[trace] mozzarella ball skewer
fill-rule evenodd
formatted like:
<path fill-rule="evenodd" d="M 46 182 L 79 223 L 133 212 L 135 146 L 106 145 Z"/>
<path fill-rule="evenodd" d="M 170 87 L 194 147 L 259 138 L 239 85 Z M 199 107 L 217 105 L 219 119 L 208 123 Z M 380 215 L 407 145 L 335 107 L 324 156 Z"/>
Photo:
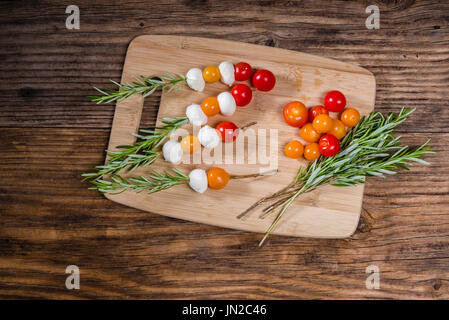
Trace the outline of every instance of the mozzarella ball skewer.
<path fill-rule="evenodd" d="M 204 89 L 205 85 L 205 83 L 201 69 L 197 68 L 191 68 L 186 74 L 187 83 L 189 87 L 196 91 L 200 91 L 201 93 Z"/>
<path fill-rule="evenodd" d="M 223 61 L 225 62 L 221 62 L 218 68 L 219 68 L 221 75 L 221 81 L 225 84 L 231 87 L 235 81 L 235 77 L 234 66 L 231 62 L 227 61 Z"/>
<path fill-rule="evenodd" d="M 179 142 L 172 140 L 168 140 L 164 145 L 162 149 L 164 159 L 169 162 L 176 164 L 180 163 L 182 158 L 183 152 L 181 145 Z"/>
<path fill-rule="evenodd" d="M 221 92 L 217 97 L 218 102 L 220 109 L 221 114 L 225 116 L 231 116 L 235 113 L 236 107 L 236 103 L 234 98 L 231 93 L 227 92 Z"/>
<path fill-rule="evenodd" d="M 198 138 L 201 144 L 206 148 L 211 149 L 217 147 L 220 142 L 220 137 L 217 131 L 213 128 L 207 125 L 200 129 L 198 134 Z"/>
<path fill-rule="evenodd" d="M 208 118 L 201 108 L 201 106 L 197 104 L 190 104 L 186 109 L 186 115 L 189 120 L 190 123 L 195 126 L 201 126 L 207 123 Z"/>

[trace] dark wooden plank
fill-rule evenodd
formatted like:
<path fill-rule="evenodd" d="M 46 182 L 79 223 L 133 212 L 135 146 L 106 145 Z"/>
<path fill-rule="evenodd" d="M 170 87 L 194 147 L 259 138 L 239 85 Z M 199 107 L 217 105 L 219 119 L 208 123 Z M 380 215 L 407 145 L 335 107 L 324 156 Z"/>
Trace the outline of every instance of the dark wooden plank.
<path fill-rule="evenodd" d="M 378 3 L 381 11 L 381 30 L 367 30 L 364 25 L 366 3 L 342 1 L 241 1 L 232 3 L 221 1 L 153 1 L 149 7 L 149 1 L 76 1 L 81 10 L 81 30 L 65 30 L 65 2 L 59 1 L 4 1 L 0 2 L 0 139 L 0 240 L 0 297 L 5 298 L 385 298 L 449 298 L 449 155 L 445 147 L 449 142 L 448 82 L 449 78 L 449 1 L 390 1 Z M 436 155 L 429 156 L 431 167 L 417 167 L 393 177 L 369 180 L 365 190 L 362 218 L 355 236 L 344 240 L 318 240 L 272 236 L 263 248 L 255 249 L 260 235 L 202 225 L 164 217 L 118 205 L 91 191 L 80 180 L 80 174 L 103 161 L 114 110 L 113 105 L 95 106 L 84 97 L 93 93 L 91 86 L 108 87 L 108 79 L 119 81 L 128 41 L 141 34 L 166 34 L 211 37 L 268 45 L 334 58 L 366 67 L 375 74 L 377 82 L 377 109 L 385 112 L 396 111 L 405 104 L 419 108 L 411 119 L 399 129 L 406 143 L 417 145 L 430 138 Z M 81 290 L 69 291 L 65 288 L 65 266 L 75 264 L 81 268 Z M 366 290 L 365 267 L 378 264 L 381 272 L 381 290 Z M 142 126 L 155 120 L 159 96 L 147 100 Z"/>
<path fill-rule="evenodd" d="M 449 239 L 448 192 L 449 166 L 448 153 L 442 146 L 449 143 L 449 134 L 434 134 L 436 155 L 428 157 L 431 167 L 418 167 L 385 180 L 376 178 L 368 181 L 363 207 L 364 213 L 359 229 L 353 237 L 343 240 L 319 240 L 272 236 L 264 247 L 256 249 L 260 235 L 225 229 L 172 219 L 122 206 L 107 200 L 96 192 L 87 190 L 79 178 L 81 172 L 101 162 L 109 130 L 49 129 L 10 128 L 1 130 L 0 196 L 2 223 L 0 249 L 0 297 L 84 298 L 109 297 L 132 298 L 369 298 L 448 298 L 449 256 Z M 76 263 L 82 270 L 81 291 L 65 290 L 65 266 Z M 365 267 L 373 264 L 380 267 L 382 291 L 365 290 Z M 406 138 L 411 145 L 423 142 L 421 135 L 411 134 Z"/>
<path fill-rule="evenodd" d="M 3 27 L 0 31 L 2 63 L 0 67 L 0 100 L 5 101 L 0 108 L 0 126 L 43 127 L 44 126 L 110 128 L 114 106 L 95 106 L 84 97 L 94 93 L 92 86 L 109 87 L 108 79 L 119 80 L 127 46 L 131 39 L 140 34 L 168 34 L 213 37 L 268 45 L 320 55 L 364 66 L 376 75 L 378 88 L 377 109 L 384 111 L 396 110 L 404 105 L 417 106 L 422 117 L 432 122 L 433 126 L 416 126 L 419 132 L 446 132 L 449 115 L 446 100 L 448 94 L 449 54 L 448 2 L 422 1 L 418 3 L 403 1 L 381 4 L 381 30 L 366 30 L 365 25 L 365 3 L 340 1 L 320 5 L 313 1 L 268 1 L 239 3 L 239 10 L 235 10 L 234 5 L 219 1 L 202 2 L 190 1 L 180 2 L 162 1 L 152 2 L 150 11 L 147 1 L 116 1 L 94 4 L 89 1 L 78 1 L 81 12 L 81 30 L 65 30 L 65 2 L 59 1 L 26 3 L 13 1 L 1 4 L 0 20 Z"/>

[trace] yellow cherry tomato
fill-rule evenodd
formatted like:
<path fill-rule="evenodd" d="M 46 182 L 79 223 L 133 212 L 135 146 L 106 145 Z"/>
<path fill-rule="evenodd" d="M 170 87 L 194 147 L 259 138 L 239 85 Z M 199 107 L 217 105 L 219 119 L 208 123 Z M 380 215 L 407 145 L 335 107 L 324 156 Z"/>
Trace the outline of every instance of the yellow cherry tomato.
<path fill-rule="evenodd" d="M 213 116 L 219 113 L 220 111 L 218 100 L 216 97 L 209 97 L 204 99 L 201 105 L 202 111 L 208 116 Z"/>
<path fill-rule="evenodd" d="M 309 161 L 313 161 L 319 158 L 321 154 L 320 155 L 319 146 L 317 143 L 312 143 L 308 145 L 307 144 L 304 150 L 304 158 Z"/>
<path fill-rule="evenodd" d="M 188 153 L 192 153 L 196 151 L 200 148 L 200 144 L 199 139 L 195 136 L 190 136 L 192 135 L 184 137 L 181 141 L 181 146 L 184 152 Z"/>
<path fill-rule="evenodd" d="M 302 139 L 308 142 L 312 142 L 311 143 L 318 141 L 319 137 L 320 139 L 321 134 L 314 129 L 312 124 L 310 123 L 306 123 L 300 130 L 300 135 Z"/>
<path fill-rule="evenodd" d="M 290 142 L 285 146 L 285 150 L 284 151 L 286 156 L 290 158 L 298 158 L 302 156 L 303 154 L 304 148 L 301 142 L 300 142 L 296 140 Z"/>
<path fill-rule="evenodd" d="M 219 69 L 217 66 L 211 65 L 204 68 L 203 73 L 203 77 L 205 81 L 205 82 L 212 83 L 219 81 L 221 76 L 220 73 Z"/>
<path fill-rule="evenodd" d="M 344 137 L 346 133 L 345 125 L 344 125 L 342 121 L 335 119 L 334 118 L 332 128 L 328 133 L 333 135 L 334 136 L 338 139 L 340 139 Z"/>
<path fill-rule="evenodd" d="M 360 114 L 356 109 L 352 108 L 347 108 L 347 109 L 343 111 L 340 118 L 344 125 L 351 127 L 355 126 L 360 120 Z"/>
<path fill-rule="evenodd" d="M 213 168 L 208 171 L 207 178 L 209 187 L 213 189 L 218 190 L 224 188 L 230 180 L 230 176 L 224 169 L 220 168 Z"/>
<path fill-rule="evenodd" d="M 332 126 L 332 122 L 333 120 L 326 114 L 320 114 L 316 116 L 313 121 L 313 128 L 317 131 L 321 133 L 325 133 L 331 130 Z"/>

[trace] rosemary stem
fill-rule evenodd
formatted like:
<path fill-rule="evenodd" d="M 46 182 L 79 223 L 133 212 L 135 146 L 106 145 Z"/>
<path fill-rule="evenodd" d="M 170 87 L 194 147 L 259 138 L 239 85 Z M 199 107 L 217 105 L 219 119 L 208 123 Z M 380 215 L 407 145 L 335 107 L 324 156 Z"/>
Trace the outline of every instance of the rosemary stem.
<path fill-rule="evenodd" d="M 259 247 L 262 246 L 265 241 L 269 235 L 276 226 L 285 212 L 286 210 L 296 198 L 298 196 L 302 193 L 302 189 L 298 191 L 289 199 L 282 205 L 282 208 L 280 212 L 272 223 L 262 239 L 259 243 Z"/>
<path fill-rule="evenodd" d="M 236 219 L 240 219 L 247 215 L 249 212 L 263 203 L 277 197 L 284 192 L 293 187 L 297 184 L 296 183 L 295 181 L 290 184 L 277 192 L 272 194 L 272 195 L 264 197 L 259 200 L 252 205 L 236 217 L 238 218 Z"/>
<path fill-rule="evenodd" d="M 243 130 L 248 128 L 252 126 L 258 124 L 256 123 L 258 122 L 255 121 L 251 122 L 241 127 L 240 130 Z"/>
<path fill-rule="evenodd" d="M 274 170 L 273 170 L 261 173 L 248 174 L 244 175 L 230 175 L 230 178 L 233 179 L 240 179 L 253 178 L 262 176 L 275 174 L 278 170 L 276 169 Z"/>

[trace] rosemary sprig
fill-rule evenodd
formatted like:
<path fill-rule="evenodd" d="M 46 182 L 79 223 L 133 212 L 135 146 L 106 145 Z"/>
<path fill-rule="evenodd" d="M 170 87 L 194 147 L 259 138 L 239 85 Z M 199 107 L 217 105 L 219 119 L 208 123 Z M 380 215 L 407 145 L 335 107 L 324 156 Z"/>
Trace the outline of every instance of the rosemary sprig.
<path fill-rule="evenodd" d="M 87 96 L 92 102 L 96 102 L 97 104 L 114 102 L 121 103 L 130 97 L 136 94 L 141 94 L 144 98 L 150 95 L 159 89 L 168 88 L 168 92 L 179 89 L 186 81 L 186 77 L 181 74 L 173 74 L 166 72 L 166 76 L 162 76 L 158 79 L 153 79 L 140 74 L 140 78 L 134 76 L 135 82 L 122 84 L 115 81 L 111 80 L 112 83 L 118 86 L 119 90 L 109 89 L 100 89 L 96 87 L 93 88 L 102 94 L 101 96 Z"/>
<path fill-rule="evenodd" d="M 329 184 L 336 186 L 350 186 L 365 183 L 365 178 L 370 176 L 385 177 L 385 175 L 395 174 L 397 169 L 407 169 L 414 162 L 429 165 L 422 158 L 425 154 L 434 153 L 428 149 L 428 141 L 418 148 L 412 149 L 399 143 L 401 138 L 393 136 L 394 128 L 404 121 L 415 109 L 408 110 L 404 107 L 397 117 L 391 114 L 387 117 L 378 112 L 373 112 L 362 118 L 358 125 L 351 129 L 341 142 L 341 151 L 333 157 L 321 157 L 310 164 L 306 169 L 299 168 L 295 182 L 283 190 L 258 201 L 251 209 L 267 201 L 275 201 L 263 211 L 262 218 L 274 212 L 279 212 L 259 244 L 262 245 L 288 208 L 299 195 L 309 192 L 322 185 Z M 238 217 L 241 217 L 249 211 L 246 211 Z"/>
<path fill-rule="evenodd" d="M 95 167 L 95 172 L 85 173 L 81 174 L 84 179 L 95 179 L 103 176 L 103 175 L 116 173 L 126 168 L 131 172 L 137 168 L 147 166 L 153 163 L 158 158 L 159 154 L 158 147 L 175 131 L 188 122 L 188 118 L 184 117 L 178 117 L 176 118 L 164 118 L 162 121 L 163 126 L 153 126 L 146 129 L 141 129 L 139 134 L 134 134 L 139 140 L 131 145 L 123 145 L 115 147 L 121 151 L 106 151 L 110 158 L 105 165 L 100 165 Z"/>
<path fill-rule="evenodd" d="M 151 174 L 147 177 L 142 176 L 138 177 L 132 177 L 128 180 L 117 174 L 115 174 L 110 177 L 111 181 L 100 179 L 95 179 L 90 182 L 94 185 L 88 189 L 97 190 L 102 193 L 119 194 L 127 190 L 133 191 L 139 193 L 146 190 L 150 193 L 158 192 L 172 187 L 176 185 L 185 184 L 189 182 L 189 177 L 182 173 L 179 169 L 173 168 L 174 173 L 172 175 L 166 171 L 162 173 L 153 170 Z"/>

